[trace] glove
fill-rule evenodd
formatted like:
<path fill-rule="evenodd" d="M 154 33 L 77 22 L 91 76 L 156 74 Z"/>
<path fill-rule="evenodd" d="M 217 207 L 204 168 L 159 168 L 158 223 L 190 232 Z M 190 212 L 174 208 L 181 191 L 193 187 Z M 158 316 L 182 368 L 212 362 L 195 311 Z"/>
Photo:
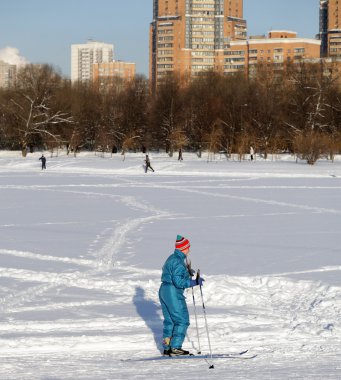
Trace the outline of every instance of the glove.
<path fill-rule="evenodd" d="M 191 277 L 193 277 L 195 274 L 196 273 L 194 269 L 189 268 L 188 270 Z"/>
<path fill-rule="evenodd" d="M 193 280 L 192 278 L 190 281 L 190 286 L 193 287 L 198 285 L 202 286 L 204 281 L 206 281 L 203 278 L 199 277 L 198 278 Z"/>

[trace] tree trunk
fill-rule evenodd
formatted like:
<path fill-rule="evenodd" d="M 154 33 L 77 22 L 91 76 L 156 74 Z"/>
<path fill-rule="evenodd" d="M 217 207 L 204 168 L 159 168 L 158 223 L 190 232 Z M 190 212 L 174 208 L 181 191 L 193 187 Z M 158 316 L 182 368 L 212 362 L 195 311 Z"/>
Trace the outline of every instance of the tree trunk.
<path fill-rule="evenodd" d="M 21 147 L 22 157 L 26 157 L 27 155 L 27 144 L 26 142 L 22 142 Z"/>

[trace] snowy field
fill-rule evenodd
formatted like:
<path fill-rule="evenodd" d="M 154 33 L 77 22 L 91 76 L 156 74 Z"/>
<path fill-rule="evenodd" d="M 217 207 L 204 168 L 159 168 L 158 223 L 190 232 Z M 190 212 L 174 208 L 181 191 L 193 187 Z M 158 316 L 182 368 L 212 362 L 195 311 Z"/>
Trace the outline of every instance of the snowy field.
<path fill-rule="evenodd" d="M 38 152 L 21 159 L 19 152 L 0 152 L 0 380 L 157 379 L 255 379 L 341 379 L 341 161 L 320 161 L 314 166 L 294 162 L 294 158 L 284 157 L 275 161 L 228 161 L 219 155 L 209 164 L 205 154 L 201 159 L 188 153 L 181 162 L 162 154 L 150 154 L 155 173 L 143 173 L 143 154 L 127 155 L 124 162 L 121 155 L 101 157 L 91 153 L 67 157 L 63 152 L 57 158 L 47 155 L 47 170 L 41 172 Z M 138 359 L 159 355 L 162 330 L 162 317 L 157 295 L 163 262 L 172 253 L 177 233 L 191 240 L 191 258 L 194 269 L 199 269 L 206 280 L 203 289 L 213 354 L 235 352 L 246 349 L 258 356 L 252 360 L 232 359 L 200 359 L 148 361 Z M 192 321 L 183 347 L 195 353 L 198 348 L 192 296 L 191 290 L 186 294 Z M 202 352 L 209 353 L 199 288 L 195 292 Z M 211 361 L 216 368 L 209 369 Z"/>

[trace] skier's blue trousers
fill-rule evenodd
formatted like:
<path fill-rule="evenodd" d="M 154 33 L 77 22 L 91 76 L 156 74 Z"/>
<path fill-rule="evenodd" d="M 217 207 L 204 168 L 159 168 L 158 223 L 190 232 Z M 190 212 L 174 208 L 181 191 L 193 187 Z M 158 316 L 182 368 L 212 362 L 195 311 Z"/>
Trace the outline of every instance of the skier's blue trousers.
<path fill-rule="evenodd" d="M 189 325 L 189 315 L 185 298 L 183 293 L 185 289 L 177 289 L 174 285 L 166 283 L 162 283 L 159 292 L 159 297 L 161 304 L 164 318 L 163 327 L 163 338 L 167 338 L 171 337 L 170 347 L 175 348 L 181 348 L 186 335 L 186 332 Z M 164 344 L 165 349 L 170 348 Z"/>

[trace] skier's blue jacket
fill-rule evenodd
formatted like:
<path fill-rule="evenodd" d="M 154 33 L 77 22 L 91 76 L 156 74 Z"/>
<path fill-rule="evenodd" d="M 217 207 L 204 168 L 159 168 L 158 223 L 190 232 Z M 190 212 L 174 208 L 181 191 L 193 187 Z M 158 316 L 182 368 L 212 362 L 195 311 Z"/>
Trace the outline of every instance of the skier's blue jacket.
<path fill-rule="evenodd" d="M 183 290 L 190 287 L 190 276 L 185 264 L 184 260 L 186 256 L 181 250 L 175 249 L 174 253 L 168 257 L 162 269 L 162 273 L 161 280 L 163 284 L 169 284 L 174 285 L 177 289 L 181 289 L 183 294 Z"/>
<path fill-rule="evenodd" d="M 189 325 L 189 316 L 184 294 L 184 289 L 190 287 L 190 276 L 185 264 L 184 260 L 186 256 L 184 253 L 176 249 L 173 254 L 168 257 L 162 269 L 162 274 L 161 279 L 162 283 L 159 292 L 159 296 L 164 317 L 164 321 L 163 338 L 171 338 L 171 347 L 177 348 L 181 348 L 183 342 L 185 338 L 186 332 Z M 164 348 L 168 350 L 168 344 L 164 344 Z"/>

